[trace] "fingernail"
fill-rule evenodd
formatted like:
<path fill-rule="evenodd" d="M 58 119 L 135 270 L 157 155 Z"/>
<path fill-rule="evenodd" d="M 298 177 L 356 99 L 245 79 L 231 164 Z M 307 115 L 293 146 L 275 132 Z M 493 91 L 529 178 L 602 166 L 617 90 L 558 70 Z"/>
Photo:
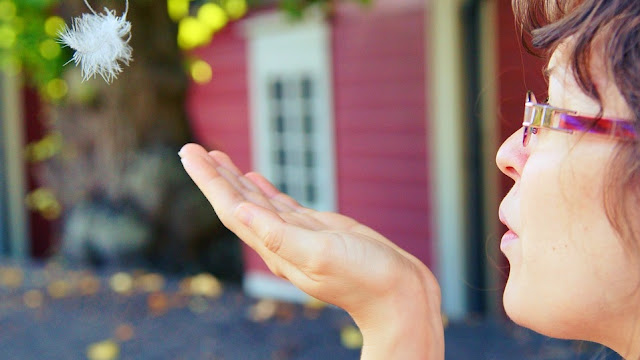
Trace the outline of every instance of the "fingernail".
<path fill-rule="evenodd" d="M 178 154 L 181 159 L 184 155 L 184 146 L 179 150 Z"/>

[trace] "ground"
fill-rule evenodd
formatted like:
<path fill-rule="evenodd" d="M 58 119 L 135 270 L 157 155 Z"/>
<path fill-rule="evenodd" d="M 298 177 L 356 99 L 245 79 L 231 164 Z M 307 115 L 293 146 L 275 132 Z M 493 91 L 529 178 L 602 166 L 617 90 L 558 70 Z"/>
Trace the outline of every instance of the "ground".
<path fill-rule="evenodd" d="M 210 275 L 187 277 L 161 275 L 140 270 L 120 271 L 113 270 L 97 272 L 79 269 L 69 270 L 57 264 L 12 264 L 0 261 L 0 359 L 89 359 L 93 360 L 130 359 L 268 359 L 278 360 L 301 359 L 359 359 L 360 337 L 348 316 L 342 311 L 316 303 L 293 305 L 249 298 L 243 295 L 238 285 L 220 283 Z M 446 359 L 546 359 L 619 359 L 610 351 L 593 344 L 562 341 L 545 338 L 504 320 L 484 320 L 479 318 L 446 325 Z"/>

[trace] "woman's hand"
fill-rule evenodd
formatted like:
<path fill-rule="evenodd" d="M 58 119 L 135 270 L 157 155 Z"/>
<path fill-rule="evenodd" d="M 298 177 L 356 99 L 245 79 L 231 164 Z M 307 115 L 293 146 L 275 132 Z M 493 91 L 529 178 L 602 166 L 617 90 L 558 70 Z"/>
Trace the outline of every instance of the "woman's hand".
<path fill-rule="evenodd" d="M 349 313 L 360 328 L 364 336 L 363 359 L 439 359 L 444 357 L 444 344 L 440 308 L 440 290 L 435 278 L 425 265 L 378 233 L 350 218 L 335 213 L 321 212 L 303 207 L 290 197 L 280 192 L 262 176 L 256 173 L 242 174 L 226 155 L 218 151 L 208 152 L 197 144 L 187 144 L 180 152 L 184 168 L 211 203 L 220 221 L 259 254 L 273 273 L 292 282 L 296 286 L 313 297 L 340 307 Z"/>

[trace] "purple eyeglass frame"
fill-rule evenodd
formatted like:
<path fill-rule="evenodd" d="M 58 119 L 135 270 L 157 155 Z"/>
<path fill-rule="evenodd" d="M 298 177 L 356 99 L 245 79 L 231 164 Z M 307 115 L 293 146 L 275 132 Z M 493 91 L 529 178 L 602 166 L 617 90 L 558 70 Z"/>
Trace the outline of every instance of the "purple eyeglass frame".
<path fill-rule="evenodd" d="M 609 136 L 609 137 L 626 140 L 635 140 L 638 136 L 633 122 L 625 120 L 600 118 L 578 115 L 575 111 L 558 108 L 545 104 L 537 103 L 535 96 L 531 91 L 528 90 L 525 101 L 525 110 L 523 124 L 523 146 L 526 147 L 530 139 L 530 135 L 537 133 L 539 128 L 543 128 L 570 133 L 577 131 Z"/>

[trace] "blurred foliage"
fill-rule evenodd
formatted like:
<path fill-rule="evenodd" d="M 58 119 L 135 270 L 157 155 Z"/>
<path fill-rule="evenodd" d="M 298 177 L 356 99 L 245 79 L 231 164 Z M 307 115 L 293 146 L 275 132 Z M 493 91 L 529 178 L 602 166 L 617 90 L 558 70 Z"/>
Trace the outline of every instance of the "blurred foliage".
<path fill-rule="evenodd" d="M 11 74 L 27 73 L 29 82 L 38 87 L 45 98 L 54 101 L 63 97 L 66 93 L 66 87 L 59 78 L 63 65 L 70 57 L 69 51 L 62 48 L 56 40 L 57 34 L 64 26 L 64 22 L 60 17 L 53 15 L 59 0 L 0 0 L 0 69 Z"/>
<path fill-rule="evenodd" d="M 0 0 L 0 70 L 12 74 L 27 74 L 26 80 L 38 89 L 45 100 L 56 102 L 66 96 L 69 89 L 65 81 L 61 78 L 65 63 L 72 57 L 70 49 L 62 47 L 57 40 L 59 31 L 65 26 L 65 21 L 54 13 L 61 0 Z M 178 25 L 177 42 L 181 49 L 188 50 L 208 44 L 216 32 L 224 28 L 228 23 L 244 16 L 250 8 L 254 8 L 278 5 L 282 10 L 296 18 L 302 17 L 305 9 L 314 6 L 320 8 L 328 13 L 332 12 L 335 0 L 166 0 L 168 16 Z M 195 61 L 188 65 L 188 71 L 196 82 L 205 83 L 211 79 L 211 70 L 206 63 Z M 369 5 L 373 0 L 349 0 Z"/>

